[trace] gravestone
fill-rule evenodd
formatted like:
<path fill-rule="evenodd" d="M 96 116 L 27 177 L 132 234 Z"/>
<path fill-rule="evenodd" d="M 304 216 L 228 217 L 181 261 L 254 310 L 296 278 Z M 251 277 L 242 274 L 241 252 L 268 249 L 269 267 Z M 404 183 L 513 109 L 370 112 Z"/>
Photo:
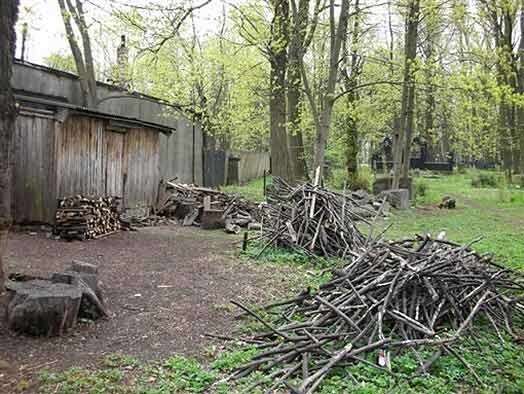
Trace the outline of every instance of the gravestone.
<path fill-rule="evenodd" d="M 390 189 L 392 190 L 387 190 L 380 193 L 379 197 L 385 198 L 387 202 L 389 202 L 394 208 L 402 210 L 410 208 L 410 202 L 409 193 L 408 189 Z"/>

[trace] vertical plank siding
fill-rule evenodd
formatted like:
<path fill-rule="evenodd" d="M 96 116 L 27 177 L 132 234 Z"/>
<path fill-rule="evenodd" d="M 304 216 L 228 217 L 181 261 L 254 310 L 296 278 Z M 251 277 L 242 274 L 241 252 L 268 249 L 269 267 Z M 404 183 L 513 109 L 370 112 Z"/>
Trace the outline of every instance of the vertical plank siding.
<path fill-rule="evenodd" d="M 17 117 L 14 144 L 13 194 L 13 210 L 14 220 L 19 223 L 32 222 L 47 222 L 54 217 L 54 206 L 56 201 L 54 147 L 54 119 L 47 117 L 21 115 Z"/>
<path fill-rule="evenodd" d="M 56 208 L 56 199 L 64 196 L 77 194 L 122 196 L 125 206 L 152 205 L 156 200 L 160 175 L 159 159 L 160 151 L 158 131 L 144 128 L 133 128 L 121 133 L 108 129 L 109 121 L 85 116 L 74 115 L 62 123 L 49 118 L 34 116 L 18 116 L 15 143 L 14 200 L 14 214 L 16 222 L 53 222 Z"/>
<path fill-rule="evenodd" d="M 74 116 L 66 120 L 57 135 L 58 141 L 57 161 L 58 167 L 57 175 L 58 179 L 58 197 L 78 194 L 105 195 L 105 176 L 103 152 L 104 142 L 104 121 L 86 117 Z"/>
<path fill-rule="evenodd" d="M 152 130 L 142 128 L 129 130 L 125 137 L 124 160 L 124 167 L 125 189 L 124 202 L 126 206 L 131 207 L 147 205 L 152 205 L 156 200 L 160 178 L 160 156 L 159 133 Z"/>
<path fill-rule="evenodd" d="M 104 193 L 107 196 L 123 196 L 123 166 L 124 144 L 124 134 L 110 131 L 106 131 L 105 136 L 104 152 L 103 155 L 105 161 L 104 166 L 105 173 L 104 176 L 105 180 Z"/>

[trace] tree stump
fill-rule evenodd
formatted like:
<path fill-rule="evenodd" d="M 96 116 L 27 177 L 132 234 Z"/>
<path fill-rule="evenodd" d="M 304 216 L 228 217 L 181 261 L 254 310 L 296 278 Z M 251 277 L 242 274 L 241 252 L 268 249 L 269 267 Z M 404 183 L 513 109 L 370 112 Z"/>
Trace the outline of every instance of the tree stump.
<path fill-rule="evenodd" d="M 98 269 L 95 265 L 76 260 L 74 260 L 70 269 L 62 273 L 54 273 L 50 280 L 55 283 L 63 283 L 79 287 L 82 293 L 82 297 L 78 317 L 92 320 L 96 320 L 102 317 L 108 317 L 109 315 L 104 303 L 102 292 L 99 286 L 98 277 Z"/>
<path fill-rule="evenodd" d="M 79 287 L 61 283 L 55 283 L 45 280 L 32 280 L 19 282 L 8 281 L 6 285 L 8 292 L 7 321 L 9 329 L 19 333 L 38 336 L 53 336 L 62 335 L 76 324 L 77 317 L 82 297 L 82 291 Z"/>
<path fill-rule="evenodd" d="M 215 229 L 224 228 L 225 222 L 223 217 L 224 211 L 222 210 L 212 209 L 206 210 L 204 209 L 202 214 L 201 221 L 201 229 Z"/>

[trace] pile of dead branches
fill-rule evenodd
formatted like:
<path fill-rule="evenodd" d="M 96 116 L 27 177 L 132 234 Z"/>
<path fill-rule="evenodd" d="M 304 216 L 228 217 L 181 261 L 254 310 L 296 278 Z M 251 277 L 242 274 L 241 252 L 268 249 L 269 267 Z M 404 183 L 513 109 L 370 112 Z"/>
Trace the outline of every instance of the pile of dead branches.
<path fill-rule="evenodd" d="M 248 363 L 238 368 L 228 379 L 238 379 L 256 371 L 265 372 L 265 378 L 253 384 L 252 388 L 269 380 L 275 387 L 285 384 L 292 392 L 304 394 L 314 392 L 335 367 L 364 363 L 391 374 L 391 358 L 400 352 L 412 352 L 418 361 L 420 373 L 425 373 L 442 354 L 450 354 L 466 366 L 478 380 L 477 374 L 456 349 L 456 344 L 471 336 L 472 327 L 481 319 L 491 326 L 502 342 L 505 334 L 518 339 L 515 326 L 524 321 L 524 288 L 522 275 L 496 264 L 487 256 L 479 255 L 468 245 L 460 245 L 427 237 L 394 243 L 379 242 L 369 245 L 344 268 L 334 271 L 332 280 L 315 292 L 307 291 L 292 299 L 265 307 L 276 318 L 269 321 L 240 303 L 234 303 L 264 325 L 264 330 L 252 337 L 239 339 L 255 344 L 261 351 Z M 421 348 L 434 351 L 431 357 L 423 358 Z"/>
<path fill-rule="evenodd" d="M 55 233 L 64 239 L 70 240 L 74 239 L 79 240 L 94 239 L 102 237 L 119 231 L 120 227 L 119 215 L 120 197 L 97 197 L 77 195 L 76 196 L 66 197 L 59 200 L 55 220 Z"/>
<path fill-rule="evenodd" d="M 209 209 L 216 211 L 222 211 L 221 215 L 224 221 L 227 219 L 229 223 L 243 227 L 247 226 L 250 222 L 258 222 L 260 215 L 257 205 L 239 196 L 231 195 L 214 189 L 179 183 L 170 182 L 166 182 L 156 212 L 159 215 L 163 215 L 169 217 L 175 217 L 183 221 L 183 224 L 187 226 L 194 225 L 200 225 L 204 206 L 204 199 L 209 196 L 210 204 Z"/>
<path fill-rule="evenodd" d="M 384 202 L 382 198 L 378 198 L 368 193 L 364 190 L 337 192 L 309 182 L 293 187 L 280 177 L 274 177 L 272 183 L 267 188 L 266 193 L 268 204 L 295 203 L 299 203 L 304 196 L 308 196 L 311 198 L 315 195 L 326 196 L 339 202 L 338 205 L 345 208 L 346 212 L 353 220 L 360 221 L 365 221 L 376 216 L 377 212 L 384 213 Z"/>
<path fill-rule="evenodd" d="M 344 258 L 357 252 L 366 244 L 367 237 L 361 233 L 357 227 L 358 222 L 370 223 L 369 216 L 375 217 L 382 213 L 383 203 L 371 202 L 368 198 L 364 200 L 351 193 L 342 194 L 308 183 L 296 187 L 292 187 L 280 178 L 275 178 L 272 185 L 267 189 L 267 198 L 268 204 L 264 206 L 264 212 L 262 230 L 262 239 L 265 243 L 265 247 L 272 245 L 288 248 L 298 251 L 328 257 L 337 257 Z"/>

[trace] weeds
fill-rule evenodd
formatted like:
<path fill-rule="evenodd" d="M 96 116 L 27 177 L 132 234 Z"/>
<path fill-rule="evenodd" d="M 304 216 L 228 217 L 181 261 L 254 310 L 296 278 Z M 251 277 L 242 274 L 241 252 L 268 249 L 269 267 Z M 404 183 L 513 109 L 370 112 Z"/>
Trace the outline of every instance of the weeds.
<path fill-rule="evenodd" d="M 479 172 L 472 177 L 471 184 L 472 186 L 478 188 L 497 188 L 503 186 L 503 181 L 504 177 L 496 173 L 488 172 Z"/>

